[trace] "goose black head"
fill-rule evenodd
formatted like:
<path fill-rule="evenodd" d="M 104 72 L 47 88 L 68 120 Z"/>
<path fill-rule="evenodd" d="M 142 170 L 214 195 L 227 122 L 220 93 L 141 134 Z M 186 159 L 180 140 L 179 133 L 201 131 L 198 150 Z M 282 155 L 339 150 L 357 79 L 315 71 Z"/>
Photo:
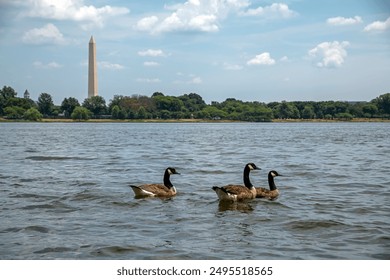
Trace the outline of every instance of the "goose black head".
<path fill-rule="evenodd" d="M 169 175 L 176 174 L 180 175 L 180 173 L 176 171 L 176 169 L 172 167 L 169 167 L 166 169 Z"/>
<path fill-rule="evenodd" d="M 249 170 L 260 170 L 262 169 L 258 167 L 253 163 L 249 163 L 245 166 L 249 168 Z"/>
<path fill-rule="evenodd" d="M 277 172 L 278 171 L 273 170 L 268 173 L 273 177 L 282 176 L 282 175 Z"/>

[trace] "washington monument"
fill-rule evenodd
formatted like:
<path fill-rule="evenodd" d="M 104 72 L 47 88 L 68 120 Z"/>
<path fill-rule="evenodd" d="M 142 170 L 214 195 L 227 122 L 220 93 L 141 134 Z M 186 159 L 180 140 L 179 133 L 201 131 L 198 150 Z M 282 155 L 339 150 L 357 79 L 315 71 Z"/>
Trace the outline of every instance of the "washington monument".
<path fill-rule="evenodd" d="M 99 95 L 98 94 L 98 90 L 97 73 L 96 52 L 96 43 L 92 35 L 91 38 L 89 42 L 89 58 L 88 79 L 88 98 Z"/>

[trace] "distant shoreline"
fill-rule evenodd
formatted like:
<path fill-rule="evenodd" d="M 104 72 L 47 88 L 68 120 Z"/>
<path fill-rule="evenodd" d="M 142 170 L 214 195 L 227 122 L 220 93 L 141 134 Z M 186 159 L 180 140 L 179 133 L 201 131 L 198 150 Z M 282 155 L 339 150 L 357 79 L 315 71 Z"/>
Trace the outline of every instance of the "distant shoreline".
<path fill-rule="evenodd" d="M 45 118 L 39 121 L 15 120 L 0 118 L 0 122 L 30 122 L 53 123 L 247 123 L 246 121 L 224 120 L 193 119 L 169 119 L 165 120 L 159 119 L 127 119 L 123 120 L 115 119 L 91 119 L 84 121 L 79 121 L 71 119 L 57 119 Z M 350 120 L 330 119 L 332 120 L 324 119 L 272 119 L 271 123 L 337 123 L 341 123 L 348 122 L 346 123 L 357 122 L 390 122 L 390 119 L 372 118 L 354 118 Z"/>
<path fill-rule="evenodd" d="M 273 119 L 272 122 L 289 123 L 323 123 L 330 122 L 328 123 L 347 122 L 345 123 L 352 122 L 390 122 L 390 119 L 374 118 L 354 118 L 350 120 L 334 119 L 329 119 L 331 120 L 325 119 Z"/>

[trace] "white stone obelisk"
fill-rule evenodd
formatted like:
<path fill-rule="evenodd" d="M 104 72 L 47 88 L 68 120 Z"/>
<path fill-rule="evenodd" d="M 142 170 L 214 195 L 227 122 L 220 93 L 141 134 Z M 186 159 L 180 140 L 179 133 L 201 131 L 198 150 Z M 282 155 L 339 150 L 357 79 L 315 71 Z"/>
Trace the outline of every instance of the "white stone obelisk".
<path fill-rule="evenodd" d="M 88 79 L 88 98 L 99 95 L 98 94 L 98 90 L 97 73 L 96 52 L 96 43 L 92 35 L 91 38 L 89 42 L 89 58 Z"/>

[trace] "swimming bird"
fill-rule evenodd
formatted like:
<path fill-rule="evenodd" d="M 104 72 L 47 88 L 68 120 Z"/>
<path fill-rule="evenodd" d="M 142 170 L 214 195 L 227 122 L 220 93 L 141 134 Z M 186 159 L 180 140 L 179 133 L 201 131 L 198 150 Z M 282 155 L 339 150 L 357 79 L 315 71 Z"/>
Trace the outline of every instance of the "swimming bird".
<path fill-rule="evenodd" d="M 172 184 L 170 180 L 170 175 L 175 174 L 179 174 L 181 173 L 177 172 L 175 168 L 169 167 L 165 170 L 163 180 L 163 184 L 145 184 L 137 186 L 133 185 L 130 185 L 130 186 L 134 192 L 136 198 L 147 197 L 171 197 L 177 194 L 177 190 Z"/>
<path fill-rule="evenodd" d="M 240 201 L 248 199 L 252 199 L 256 197 L 256 190 L 252 184 L 249 178 L 249 174 L 251 170 L 261 170 L 253 163 L 246 164 L 243 172 L 243 176 L 244 186 L 231 184 L 221 187 L 213 186 L 212 188 L 217 194 L 220 201 Z"/>
<path fill-rule="evenodd" d="M 271 189 L 268 189 L 260 187 L 256 187 L 256 198 L 266 198 L 270 200 L 275 200 L 280 194 L 280 192 L 276 186 L 274 180 L 274 178 L 278 176 L 283 176 L 274 170 L 273 170 L 268 173 L 268 178 L 269 188 Z"/>

